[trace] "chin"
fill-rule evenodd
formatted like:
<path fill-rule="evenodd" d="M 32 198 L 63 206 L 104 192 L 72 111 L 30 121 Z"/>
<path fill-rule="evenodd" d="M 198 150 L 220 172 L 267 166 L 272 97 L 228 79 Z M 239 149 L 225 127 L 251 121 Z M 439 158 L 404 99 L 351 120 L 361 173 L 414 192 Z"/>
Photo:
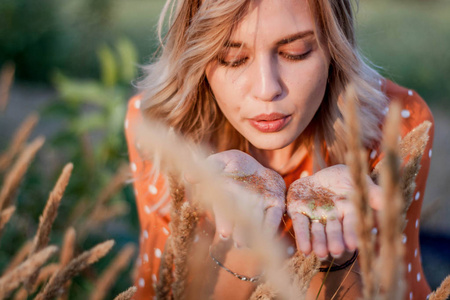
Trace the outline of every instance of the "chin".
<path fill-rule="evenodd" d="M 261 139 L 255 140 L 253 141 L 249 140 L 253 147 L 254 147 L 260 150 L 268 150 L 266 151 L 277 150 L 282 149 L 290 145 L 294 140 L 289 140 L 289 141 L 278 139 L 280 138 L 266 138 L 262 140 Z"/>

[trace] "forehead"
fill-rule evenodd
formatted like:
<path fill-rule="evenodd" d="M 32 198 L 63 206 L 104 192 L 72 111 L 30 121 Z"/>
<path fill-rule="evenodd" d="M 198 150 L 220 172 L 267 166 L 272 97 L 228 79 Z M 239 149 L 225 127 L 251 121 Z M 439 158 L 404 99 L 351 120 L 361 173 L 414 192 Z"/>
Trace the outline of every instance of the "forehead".
<path fill-rule="evenodd" d="M 242 19 L 236 26 L 231 35 L 231 40 L 235 41 L 254 42 L 258 41 L 265 42 L 269 42 L 273 39 L 281 38 L 304 31 L 313 31 L 315 26 L 315 22 L 312 16 L 307 0 L 257 0 L 250 3 L 248 10 Z"/>

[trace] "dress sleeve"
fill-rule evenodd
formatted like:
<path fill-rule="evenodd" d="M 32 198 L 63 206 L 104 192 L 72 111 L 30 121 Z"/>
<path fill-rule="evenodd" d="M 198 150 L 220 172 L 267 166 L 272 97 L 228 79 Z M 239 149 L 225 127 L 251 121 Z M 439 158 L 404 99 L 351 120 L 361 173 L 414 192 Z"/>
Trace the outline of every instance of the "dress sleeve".
<path fill-rule="evenodd" d="M 160 260 L 166 240 L 169 235 L 169 205 L 170 201 L 169 192 L 164 175 L 156 173 L 150 161 L 142 159 L 140 152 L 140 147 L 139 142 L 136 138 L 136 130 L 143 118 L 140 108 L 141 99 L 138 95 L 129 100 L 127 113 L 125 121 L 125 134 L 127 143 L 130 166 L 132 173 L 132 180 L 141 230 L 139 239 L 140 249 L 138 258 L 136 262 L 137 270 L 135 285 L 138 289 L 133 298 L 134 300 L 143 299 L 152 299 L 155 293 L 155 285 L 157 281 Z"/>
<path fill-rule="evenodd" d="M 423 273 L 421 260 L 419 238 L 420 217 L 423 200 L 432 154 L 432 149 L 434 134 L 434 120 L 430 110 L 425 102 L 415 91 L 406 89 L 388 81 L 386 84 L 386 94 L 391 101 L 398 101 L 401 105 L 401 137 L 404 137 L 415 128 L 426 121 L 430 122 L 431 126 L 428 132 L 429 138 L 420 162 L 420 168 L 415 180 L 416 185 L 412 197 L 412 201 L 406 214 L 407 223 L 403 233 L 403 237 L 402 241 L 405 246 L 405 251 L 404 256 L 406 269 L 405 273 L 408 289 L 405 295 L 405 299 L 425 299 L 430 292 L 430 289 Z M 380 161 L 383 155 L 379 149 L 372 149 L 369 155 L 372 169 Z M 403 164 L 410 158 L 407 156 Z"/>

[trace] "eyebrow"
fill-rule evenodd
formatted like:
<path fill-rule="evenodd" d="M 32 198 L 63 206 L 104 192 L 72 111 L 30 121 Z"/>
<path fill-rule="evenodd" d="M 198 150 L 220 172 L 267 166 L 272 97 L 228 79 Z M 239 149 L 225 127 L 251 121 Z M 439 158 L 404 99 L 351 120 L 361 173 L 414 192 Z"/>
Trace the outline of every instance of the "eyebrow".
<path fill-rule="evenodd" d="M 297 40 L 301 39 L 314 35 L 314 32 L 311 30 L 306 30 L 308 31 L 304 31 L 293 34 L 284 38 L 277 42 L 276 43 L 277 46 L 285 45 L 293 42 Z M 246 45 L 244 43 L 238 42 L 229 41 L 225 43 L 225 47 L 230 48 L 240 48 Z"/>
<path fill-rule="evenodd" d="M 294 34 L 284 38 L 276 43 L 276 45 L 280 46 L 281 45 L 285 45 L 293 42 L 297 40 L 301 39 L 314 35 L 314 32 L 310 30 L 306 31 L 305 31 Z"/>

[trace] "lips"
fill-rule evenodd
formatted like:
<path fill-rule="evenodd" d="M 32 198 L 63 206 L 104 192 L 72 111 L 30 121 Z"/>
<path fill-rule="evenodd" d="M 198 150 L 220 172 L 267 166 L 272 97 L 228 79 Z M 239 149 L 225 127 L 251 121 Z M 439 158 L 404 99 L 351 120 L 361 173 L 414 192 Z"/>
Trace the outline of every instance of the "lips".
<path fill-rule="evenodd" d="M 265 133 L 277 132 L 284 128 L 288 124 L 291 119 L 291 115 L 287 115 L 279 113 L 273 113 L 269 114 L 261 114 L 250 119 L 249 120 L 251 125 L 258 130 Z"/>

